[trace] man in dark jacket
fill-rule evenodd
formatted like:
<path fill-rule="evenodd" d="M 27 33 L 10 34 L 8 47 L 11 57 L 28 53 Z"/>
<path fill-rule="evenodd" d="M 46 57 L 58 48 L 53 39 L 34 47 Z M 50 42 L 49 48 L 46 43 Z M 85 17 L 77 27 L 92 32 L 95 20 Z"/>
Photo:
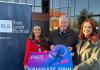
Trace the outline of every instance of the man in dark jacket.
<path fill-rule="evenodd" d="M 78 41 L 78 36 L 76 32 L 68 28 L 69 24 L 69 19 L 66 15 L 62 15 L 59 19 L 59 27 L 56 31 L 52 32 L 52 33 L 49 38 L 48 42 L 49 46 L 49 49 L 52 49 L 55 45 L 59 44 L 63 44 L 63 45 L 67 46 L 67 48 L 73 52 L 76 52 L 76 45 Z M 71 53 L 71 55 L 72 55 L 72 54 Z"/>
<path fill-rule="evenodd" d="M 74 56 L 74 52 L 76 52 L 76 45 L 78 42 L 78 36 L 76 32 L 68 28 L 69 24 L 69 19 L 66 15 L 62 15 L 59 19 L 59 27 L 56 31 L 52 32 L 52 33 L 49 38 L 48 43 L 50 51 L 54 46 L 58 44 L 62 44 L 66 46 L 67 46 L 68 49 L 72 51 L 71 56 Z M 74 57 L 73 59 L 73 67 L 74 65 Z"/>

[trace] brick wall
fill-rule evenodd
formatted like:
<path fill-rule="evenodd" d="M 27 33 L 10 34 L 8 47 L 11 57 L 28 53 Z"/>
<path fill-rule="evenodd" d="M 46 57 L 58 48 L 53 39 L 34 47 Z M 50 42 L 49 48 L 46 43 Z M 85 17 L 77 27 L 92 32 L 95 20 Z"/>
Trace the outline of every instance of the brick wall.
<path fill-rule="evenodd" d="M 38 21 L 49 21 L 49 14 L 37 13 L 32 13 L 32 22 L 33 20 Z"/>

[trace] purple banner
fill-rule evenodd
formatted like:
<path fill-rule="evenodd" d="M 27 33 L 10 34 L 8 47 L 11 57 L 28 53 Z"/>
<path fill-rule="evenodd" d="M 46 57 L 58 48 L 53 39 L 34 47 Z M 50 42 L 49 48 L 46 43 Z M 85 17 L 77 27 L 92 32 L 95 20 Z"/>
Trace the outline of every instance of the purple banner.
<path fill-rule="evenodd" d="M 73 70 L 73 63 L 72 62 L 71 51 L 68 50 L 66 46 L 62 45 L 57 45 L 51 50 L 53 51 L 43 52 L 31 52 L 29 57 L 28 64 L 28 68 L 25 70 Z"/>

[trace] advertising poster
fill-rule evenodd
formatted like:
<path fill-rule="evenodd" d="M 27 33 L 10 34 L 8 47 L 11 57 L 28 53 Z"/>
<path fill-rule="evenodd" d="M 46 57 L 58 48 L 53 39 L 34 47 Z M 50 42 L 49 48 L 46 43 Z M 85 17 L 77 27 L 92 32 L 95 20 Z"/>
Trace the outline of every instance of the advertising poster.
<path fill-rule="evenodd" d="M 15 3 L 5 2 L 0 2 L 0 70 L 24 70 L 23 65 L 23 61 L 26 47 L 27 36 L 28 37 L 31 31 L 32 21 L 32 5 L 28 5 Z"/>
<path fill-rule="evenodd" d="M 51 51 L 43 52 L 31 52 L 29 57 L 28 64 L 28 68 L 25 70 L 73 70 L 73 65 L 72 60 L 71 51 L 69 51 L 65 45 L 64 45 L 58 44 L 60 45 L 56 45 Z"/>

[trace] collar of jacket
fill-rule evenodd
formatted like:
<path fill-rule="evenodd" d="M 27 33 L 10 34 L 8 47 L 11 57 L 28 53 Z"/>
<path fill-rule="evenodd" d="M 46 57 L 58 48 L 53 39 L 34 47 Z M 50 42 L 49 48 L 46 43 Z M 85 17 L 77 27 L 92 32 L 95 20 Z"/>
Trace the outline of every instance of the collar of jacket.
<path fill-rule="evenodd" d="M 96 42 L 92 41 L 94 40 L 89 39 L 86 41 L 90 42 L 90 41 L 94 44 L 98 41 L 100 40 L 98 38 Z M 82 40 L 77 41 L 80 42 L 82 42 Z"/>
<path fill-rule="evenodd" d="M 65 36 L 71 35 L 69 34 L 71 33 L 69 28 L 67 28 L 64 33 L 65 33 L 64 37 Z M 61 33 L 60 28 L 58 28 L 56 34 L 62 36 Z"/>
<path fill-rule="evenodd" d="M 80 47 L 78 47 L 78 46 L 81 46 L 82 40 L 79 40 L 79 44 L 77 45 L 78 49 L 77 47 L 77 49 L 80 54 L 82 54 L 86 48 L 90 45 L 90 42 L 94 45 L 99 42 L 99 39 L 95 42 L 90 39 L 89 38 L 83 46 L 82 47 L 80 52 Z"/>

